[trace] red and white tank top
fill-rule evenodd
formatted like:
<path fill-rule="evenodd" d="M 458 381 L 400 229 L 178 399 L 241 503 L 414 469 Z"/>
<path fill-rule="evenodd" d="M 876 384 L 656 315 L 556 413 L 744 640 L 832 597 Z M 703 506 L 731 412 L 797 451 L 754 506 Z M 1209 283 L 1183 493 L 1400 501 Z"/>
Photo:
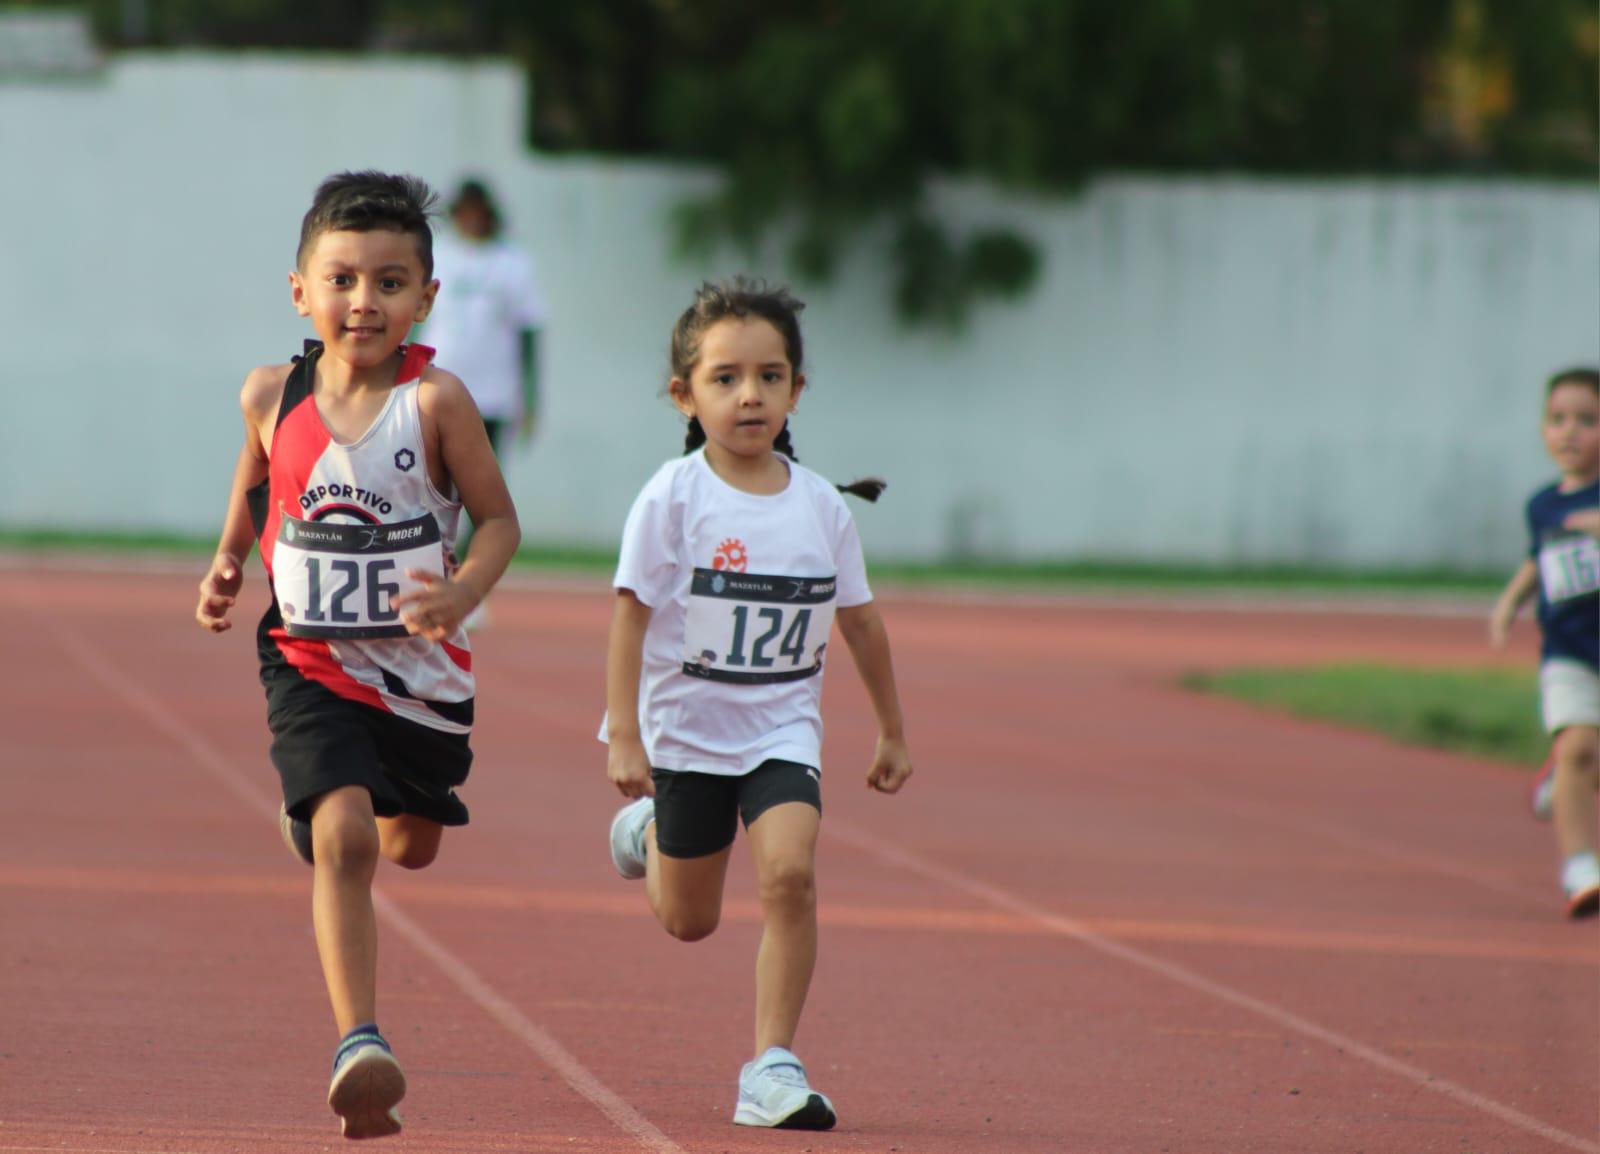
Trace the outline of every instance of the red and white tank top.
<path fill-rule="evenodd" d="M 405 346 L 396 382 L 380 414 L 362 436 L 349 444 L 336 441 L 322 420 L 312 393 L 322 344 L 309 340 L 286 381 L 269 454 L 268 480 L 249 495 L 260 551 L 273 585 L 274 600 L 259 631 L 262 662 L 281 661 L 340 696 L 380 708 L 435 729 L 462 734 L 471 729 L 475 687 L 469 642 L 463 629 L 442 644 L 413 636 L 374 636 L 373 620 L 395 620 L 386 607 L 395 565 L 407 558 L 380 542 L 375 554 L 353 554 L 355 538 L 412 537 L 417 530 L 372 533 L 334 528 L 424 525 L 431 543 L 435 522 L 441 555 L 454 553 L 461 504 L 437 491 L 428 475 L 418 404 L 418 385 L 434 351 L 424 345 Z M 295 591 L 286 605 L 274 563 L 281 538 L 286 566 L 293 556 L 295 571 L 281 576 Z M 309 588 L 301 545 L 335 551 L 312 561 Z M 326 628 L 309 628 L 308 619 L 329 623 Z"/>

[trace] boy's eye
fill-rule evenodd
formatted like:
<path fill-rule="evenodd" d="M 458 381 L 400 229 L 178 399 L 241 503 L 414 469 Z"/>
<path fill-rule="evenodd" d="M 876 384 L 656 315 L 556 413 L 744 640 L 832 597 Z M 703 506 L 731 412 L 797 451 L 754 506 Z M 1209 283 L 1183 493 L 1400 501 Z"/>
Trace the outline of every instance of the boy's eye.
<path fill-rule="evenodd" d="M 387 291 L 394 291 L 403 287 L 403 283 L 397 279 L 393 278 L 384 278 L 380 283 L 381 287 Z"/>
<path fill-rule="evenodd" d="M 349 276 L 342 274 L 334 274 L 328 278 L 329 283 L 336 287 L 347 287 L 351 280 Z"/>

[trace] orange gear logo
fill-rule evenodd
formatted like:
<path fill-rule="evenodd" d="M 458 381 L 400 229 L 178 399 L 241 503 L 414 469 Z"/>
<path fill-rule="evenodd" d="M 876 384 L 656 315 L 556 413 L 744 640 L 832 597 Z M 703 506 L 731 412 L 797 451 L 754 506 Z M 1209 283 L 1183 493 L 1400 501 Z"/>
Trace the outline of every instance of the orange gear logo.
<path fill-rule="evenodd" d="M 732 572 L 745 572 L 748 564 L 748 554 L 741 540 L 735 539 L 725 539 L 718 548 L 712 560 L 712 568 L 719 570 L 726 570 Z"/>

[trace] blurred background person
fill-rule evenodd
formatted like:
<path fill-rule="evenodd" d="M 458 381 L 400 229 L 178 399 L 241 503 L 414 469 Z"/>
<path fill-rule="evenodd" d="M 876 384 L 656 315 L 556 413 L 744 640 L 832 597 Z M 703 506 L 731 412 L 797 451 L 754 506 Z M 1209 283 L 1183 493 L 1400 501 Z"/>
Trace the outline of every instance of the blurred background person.
<path fill-rule="evenodd" d="M 475 400 L 496 454 L 503 459 L 513 434 L 520 445 L 529 442 L 537 420 L 539 392 L 539 337 L 546 313 L 531 257 L 504 238 L 502 213 L 484 181 L 470 177 L 463 181 L 449 204 L 450 229 L 439 236 L 435 246 L 435 275 L 440 283 L 435 309 L 422 332 L 421 340 L 437 349 L 437 361 L 462 379 Z M 468 627 L 481 628 L 487 621 L 482 603 L 469 618 Z M 466 557 L 471 534 L 470 526 L 462 536 L 459 555 Z"/>

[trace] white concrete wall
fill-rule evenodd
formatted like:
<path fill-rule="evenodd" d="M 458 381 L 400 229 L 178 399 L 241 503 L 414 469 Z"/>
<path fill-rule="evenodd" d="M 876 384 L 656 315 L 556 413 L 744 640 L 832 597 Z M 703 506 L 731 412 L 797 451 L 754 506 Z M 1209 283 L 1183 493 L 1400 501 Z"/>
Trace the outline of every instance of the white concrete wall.
<path fill-rule="evenodd" d="M 1045 258 L 1042 282 L 1021 304 L 985 306 L 960 335 L 906 331 L 892 315 L 881 238 L 865 238 L 829 288 L 801 284 L 812 386 L 795 429 L 801 459 L 839 479 L 880 471 L 892 482 L 883 504 L 858 515 L 873 555 L 928 558 L 964 550 L 1005 557 L 1406 566 L 1511 566 L 1521 548 L 1520 501 L 1549 471 L 1536 434 L 1542 378 L 1556 366 L 1600 359 L 1600 203 L 1593 188 L 1506 183 L 1228 180 L 1101 179 L 1077 199 L 1029 200 L 962 183 L 937 190 L 934 205 L 961 226 L 1010 221 L 1037 239 Z M 214 531 L 239 441 L 237 386 L 253 364 L 284 360 L 310 330 L 290 309 L 287 284 L 300 219 L 316 181 L 333 170 L 371 165 L 415 172 L 448 189 L 466 171 L 486 173 L 545 276 L 551 303 L 545 423 L 534 449 L 509 461 L 509 476 L 531 541 L 610 546 L 637 485 L 680 445 L 680 426 L 662 398 L 668 329 L 698 279 L 752 267 L 733 253 L 705 263 L 673 259 L 668 222 L 674 204 L 711 183 L 708 173 L 680 167 L 539 156 L 523 149 L 523 82 L 508 65 L 268 55 L 122 55 L 94 83 L 0 84 L 0 328 L 7 360 L 0 382 L 0 526 Z M 782 278 L 781 262 L 752 268 Z"/>

